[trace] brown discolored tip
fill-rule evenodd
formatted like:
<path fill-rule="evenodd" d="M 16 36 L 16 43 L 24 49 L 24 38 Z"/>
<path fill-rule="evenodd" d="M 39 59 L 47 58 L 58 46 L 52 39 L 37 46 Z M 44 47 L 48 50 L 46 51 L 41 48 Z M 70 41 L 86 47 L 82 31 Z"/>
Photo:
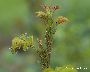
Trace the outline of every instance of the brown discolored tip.
<path fill-rule="evenodd" d="M 54 10 L 54 11 L 59 9 L 59 6 L 51 6 L 51 9 Z"/>

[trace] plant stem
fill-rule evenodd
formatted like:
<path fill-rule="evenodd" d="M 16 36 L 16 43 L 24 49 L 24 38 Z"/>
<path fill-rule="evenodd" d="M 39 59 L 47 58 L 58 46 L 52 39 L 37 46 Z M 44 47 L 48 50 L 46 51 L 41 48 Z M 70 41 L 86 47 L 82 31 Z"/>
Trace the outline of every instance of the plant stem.
<path fill-rule="evenodd" d="M 52 27 L 50 26 L 47 28 L 46 29 L 45 37 L 46 43 L 45 41 L 46 47 L 47 48 L 43 50 L 45 51 L 42 51 L 41 57 L 42 55 L 41 60 L 42 71 L 47 68 L 49 68 L 50 64 L 51 53 L 52 47 L 53 36 L 52 31 Z"/>

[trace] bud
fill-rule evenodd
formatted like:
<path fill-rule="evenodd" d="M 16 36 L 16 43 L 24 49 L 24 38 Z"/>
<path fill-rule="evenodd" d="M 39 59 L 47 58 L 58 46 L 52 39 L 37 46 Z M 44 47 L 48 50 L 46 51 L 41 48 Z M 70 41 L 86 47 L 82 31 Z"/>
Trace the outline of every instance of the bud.
<path fill-rule="evenodd" d="M 49 11 L 51 6 L 45 5 L 47 4 L 42 4 L 41 7 L 45 10 L 43 11 L 47 11 L 45 12 Z"/>
<path fill-rule="evenodd" d="M 61 24 L 62 24 L 68 21 L 69 20 L 65 17 L 61 16 L 60 15 L 57 19 L 56 23 Z"/>
<path fill-rule="evenodd" d="M 37 17 L 43 18 L 41 17 L 46 17 L 46 14 L 44 12 L 40 11 L 38 12 L 36 12 Z"/>
<path fill-rule="evenodd" d="M 59 9 L 59 6 L 51 6 L 51 9 L 54 11 Z"/>

